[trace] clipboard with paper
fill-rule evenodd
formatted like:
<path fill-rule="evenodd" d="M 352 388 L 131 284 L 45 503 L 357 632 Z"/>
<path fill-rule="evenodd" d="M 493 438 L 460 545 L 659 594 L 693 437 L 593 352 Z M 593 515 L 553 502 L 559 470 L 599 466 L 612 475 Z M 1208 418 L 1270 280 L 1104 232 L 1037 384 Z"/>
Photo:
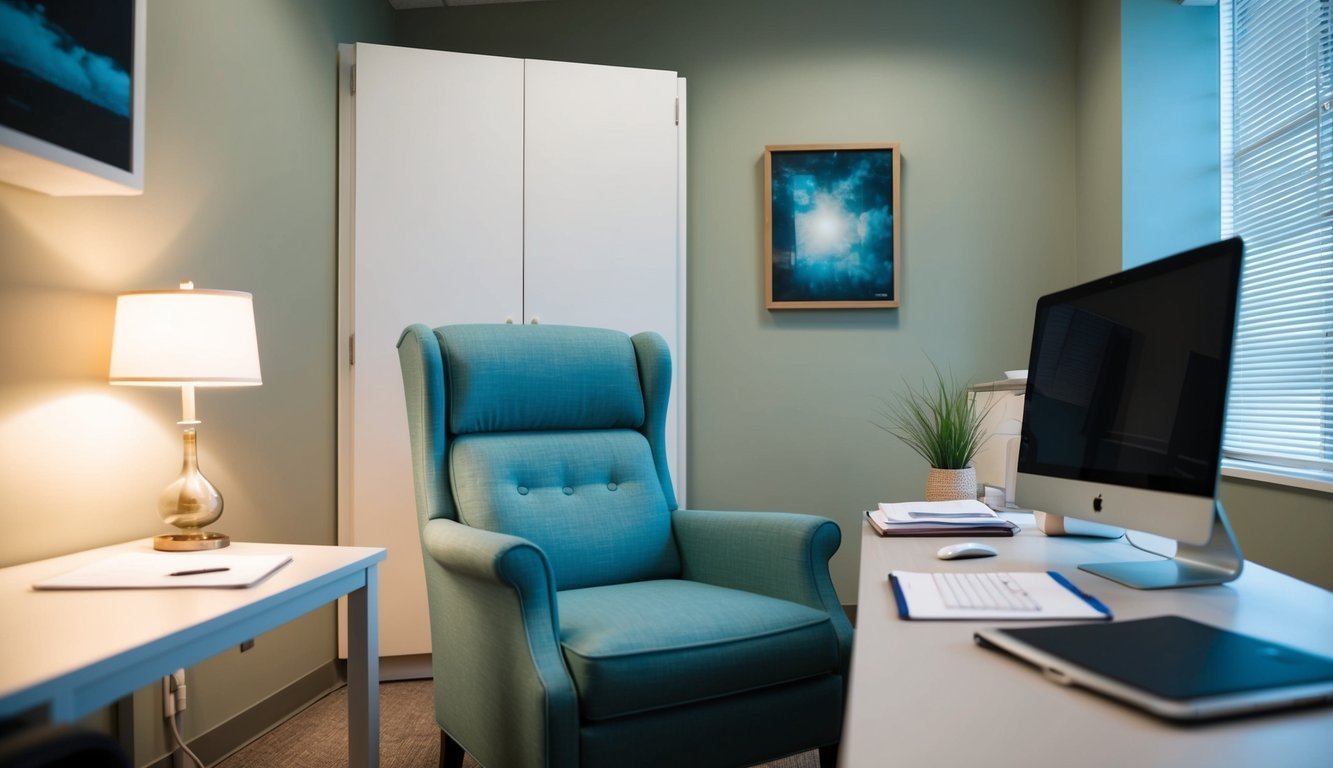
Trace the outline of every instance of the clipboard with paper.
<path fill-rule="evenodd" d="M 1112 618 L 1110 609 L 1094 597 L 1083 592 L 1058 572 L 1050 571 L 982 573 L 973 571 L 932 573 L 892 571 L 889 577 L 901 618 L 933 620 L 1074 620 L 1081 619 L 1108 620 Z"/>

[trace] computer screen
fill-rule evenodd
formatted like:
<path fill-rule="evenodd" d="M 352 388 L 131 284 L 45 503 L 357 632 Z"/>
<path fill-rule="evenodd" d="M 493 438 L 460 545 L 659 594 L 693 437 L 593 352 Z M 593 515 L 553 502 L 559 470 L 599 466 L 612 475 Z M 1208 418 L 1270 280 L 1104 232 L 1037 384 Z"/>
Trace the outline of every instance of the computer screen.
<path fill-rule="evenodd" d="M 1018 462 L 1017 501 L 1024 507 L 1161 535 L 1199 546 L 1211 538 L 1235 325 L 1242 252 L 1240 239 L 1232 239 L 1188 251 L 1043 297 L 1038 301 L 1030 357 Z"/>

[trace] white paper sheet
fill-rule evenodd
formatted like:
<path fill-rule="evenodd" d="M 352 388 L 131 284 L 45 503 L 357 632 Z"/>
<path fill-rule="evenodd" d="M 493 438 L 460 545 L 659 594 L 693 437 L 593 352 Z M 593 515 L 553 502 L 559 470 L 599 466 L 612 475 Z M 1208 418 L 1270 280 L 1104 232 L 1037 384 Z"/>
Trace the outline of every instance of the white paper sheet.
<path fill-rule="evenodd" d="M 880 513 L 885 521 L 895 526 L 910 526 L 933 527 L 941 525 L 951 525 L 968 526 L 989 525 L 1001 528 L 1006 527 L 1005 521 L 997 516 L 996 512 L 978 500 L 961 500 L 957 501 L 929 502 L 880 503 L 877 510 L 871 511 Z"/>
<path fill-rule="evenodd" d="M 254 586 L 292 560 L 291 555 L 232 555 L 228 554 L 155 552 L 151 553 L 128 553 L 111 556 L 33 585 L 38 590 L 161 588 L 242 588 Z M 212 571 L 205 573 L 189 573 L 202 570 Z"/>

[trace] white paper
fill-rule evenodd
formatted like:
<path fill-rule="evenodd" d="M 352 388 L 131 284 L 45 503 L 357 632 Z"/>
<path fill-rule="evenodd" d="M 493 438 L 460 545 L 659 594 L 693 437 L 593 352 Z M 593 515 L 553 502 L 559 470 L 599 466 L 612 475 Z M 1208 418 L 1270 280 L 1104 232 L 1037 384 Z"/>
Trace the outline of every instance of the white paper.
<path fill-rule="evenodd" d="M 114 555 L 34 584 L 36 590 L 81 589 L 168 588 L 241 588 L 253 586 L 292 560 L 287 554 L 261 555 L 233 555 L 229 554 L 156 552 L 152 553 L 129 553 Z M 190 574 L 184 572 L 216 568 L 227 569 L 215 572 Z"/>
<path fill-rule="evenodd" d="M 878 510 L 886 521 L 896 526 L 905 525 L 937 526 L 942 525 L 960 525 L 964 526 L 993 525 L 997 527 L 1007 527 L 1006 523 L 991 509 L 978 500 L 959 500 L 957 501 L 933 502 L 879 503 Z"/>

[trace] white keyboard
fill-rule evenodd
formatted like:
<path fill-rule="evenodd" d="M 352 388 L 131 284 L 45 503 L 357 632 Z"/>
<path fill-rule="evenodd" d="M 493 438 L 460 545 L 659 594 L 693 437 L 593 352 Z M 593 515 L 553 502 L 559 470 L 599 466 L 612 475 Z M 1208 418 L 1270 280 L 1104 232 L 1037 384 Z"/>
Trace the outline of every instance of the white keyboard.
<path fill-rule="evenodd" d="M 934 581 L 946 607 L 952 609 L 1000 609 L 1022 611 L 1039 611 L 1040 606 L 1018 583 L 1009 573 L 956 573 L 933 573 Z"/>

